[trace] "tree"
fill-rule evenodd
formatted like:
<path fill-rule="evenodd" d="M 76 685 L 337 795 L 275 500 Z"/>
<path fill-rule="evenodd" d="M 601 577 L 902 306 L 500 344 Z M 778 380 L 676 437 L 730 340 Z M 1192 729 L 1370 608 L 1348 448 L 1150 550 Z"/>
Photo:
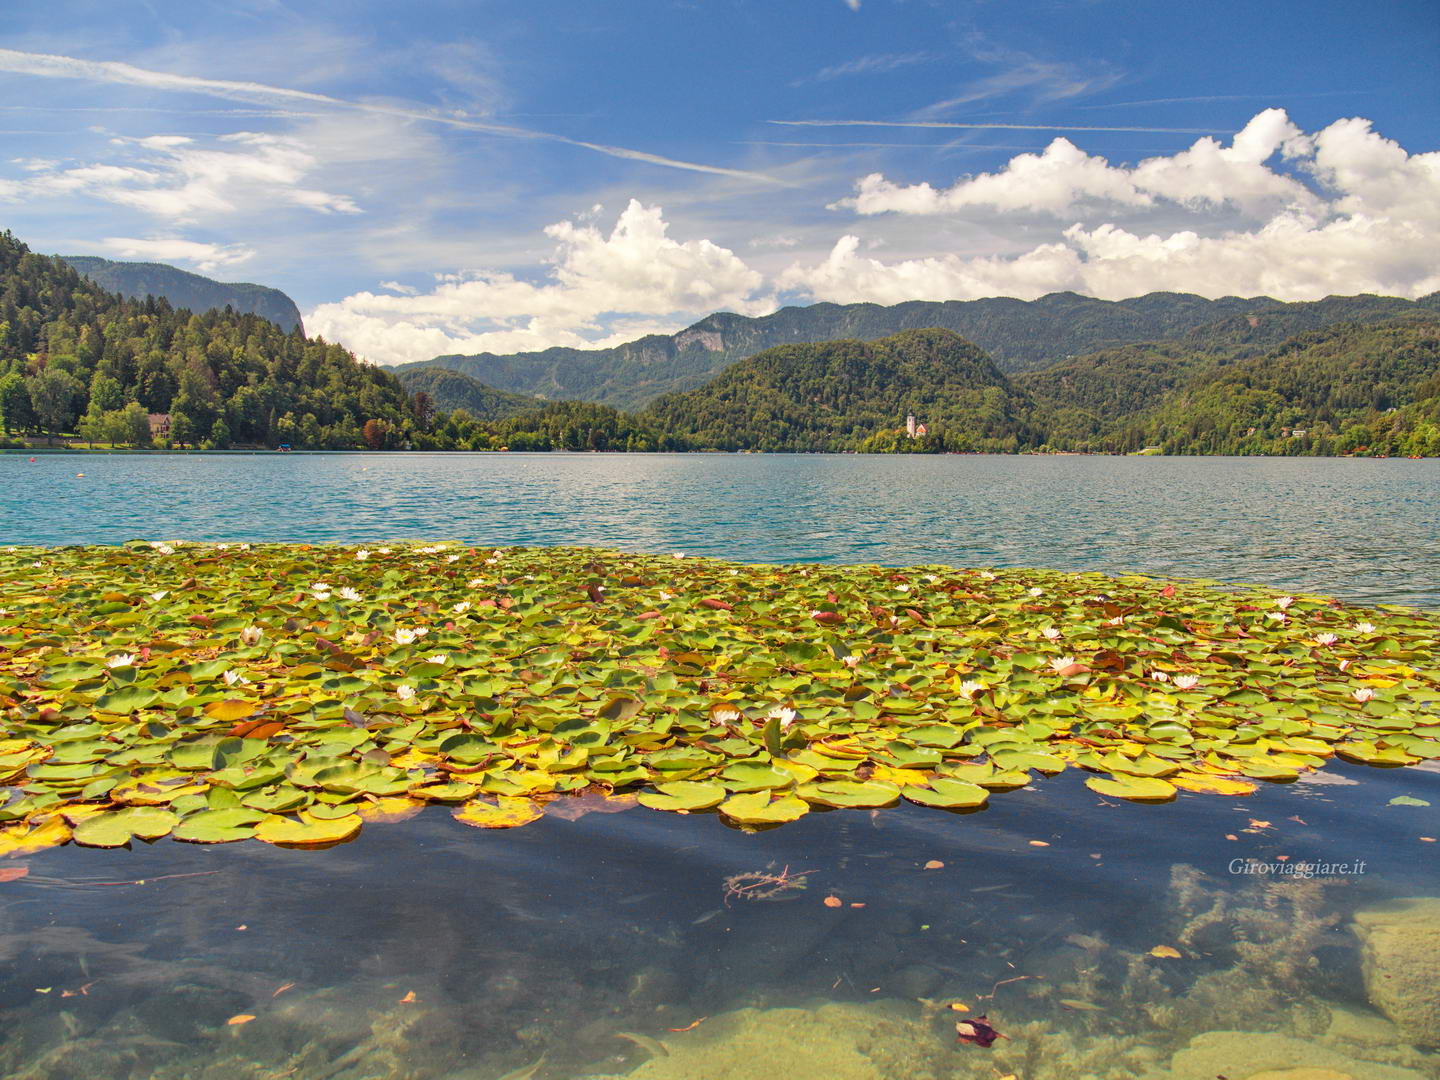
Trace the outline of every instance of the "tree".
<path fill-rule="evenodd" d="M 121 409 L 125 403 L 125 393 L 120 383 L 115 379 L 97 371 L 91 379 L 89 387 L 89 402 L 88 411 L 97 414 Z"/>
<path fill-rule="evenodd" d="M 27 430 L 35 424 L 35 417 L 25 379 L 17 372 L 11 372 L 0 379 L 0 424 L 6 432 Z"/>
<path fill-rule="evenodd" d="M 417 425 L 422 432 L 428 431 L 434 416 L 434 406 L 433 401 L 429 393 L 423 390 L 416 393 L 413 399 L 412 410 Z"/>
<path fill-rule="evenodd" d="M 76 419 L 78 402 L 84 393 L 84 386 L 70 373 L 48 367 L 28 380 L 28 390 L 37 421 L 44 432 L 54 434 L 62 433 L 70 429 Z"/>
<path fill-rule="evenodd" d="M 143 407 L 136 402 L 131 402 L 121 411 L 124 427 L 121 441 L 136 447 L 151 445 L 151 435 L 148 416 Z"/>
<path fill-rule="evenodd" d="M 362 433 L 366 446 L 371 450 L 380 450 L 384 448 L 388 431 L 387 427 L 382 420 L 372 418 L 365 423 Z"/>
<path fill-rule="evenodd" d="M 223 417 L 216 419 L 211 429 L 210 441 L 216 449 L 225 449 L 229 447 L 231 440 L 230 430 Z"/>

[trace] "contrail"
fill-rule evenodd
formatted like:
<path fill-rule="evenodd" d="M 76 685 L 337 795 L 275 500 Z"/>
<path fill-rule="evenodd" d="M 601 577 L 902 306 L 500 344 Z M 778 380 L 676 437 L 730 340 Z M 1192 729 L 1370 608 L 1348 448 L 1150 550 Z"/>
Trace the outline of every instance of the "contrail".
<path fill-rule="evenodd" d="M 561 143 L 624 159 L 635 160 L 666 167 L 786 186 L 785 182 L 766 174 L 683 161 L 641 151 L 584 141 L 542 131 L 451 116 L 420 109 L 352 101 L 323 94 L 245 81 L 214 79 L 155 71 L 116 61 L 92 61 L 58 55 L 34 53 L 0 48 L 0 70 L 52 78 L 69 78 L 142 87 L 160 91 L 202 94 L 232 100 L 266 104 L 300 102 L 327 107 L 397 117 L 504 137 Z"/>
<path fill-rule="evenodd" d="M 834 120 L 768 120 L 770 124 L 789 126 L 822 127 L 858 126 L 943 129 L 982 129 L 1005 130 L 1107 132 L 1195 134 L 1231 134 L 1231 129 L 1189 128 L 1137 126 L 1059 125 L 967 122 L 922 121 Z"/>

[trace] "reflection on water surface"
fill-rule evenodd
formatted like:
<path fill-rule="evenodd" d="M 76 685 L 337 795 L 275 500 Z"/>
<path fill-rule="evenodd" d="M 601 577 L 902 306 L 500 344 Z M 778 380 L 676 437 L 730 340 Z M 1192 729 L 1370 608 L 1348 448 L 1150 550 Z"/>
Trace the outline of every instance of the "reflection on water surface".
<path fill-rule="evenodd" d="M 1415 1080 L 1440 1076 L 1440 900 L 1391 902 L 1440 895 L 1432 838 L 1440 833 L 1440 772 L 1368 769 L 1334 764 L 1305 784 L 1273 785 L 1242 801 L 1189 795 L 1166 807 L 1107 804 L 1070 776 L 1055 777 L 969 816 L 910 808 L 818 813 L 774 831 L 741 834 L 711 816 L 632 811 L 547 819 L 521 830 L 474 833 L 437 810 L 324 852 L 287 851 L 255 843 L 206 848 L 167 842 L 131 851 L 53 850 L 0 864 L 0 1075 L 27 1080 L 281 1080 L 510 1080 L 626 1076 L 647 1080 L 766 1077 L 1069 1080 L 1249 1080 Z M 956 1042 L 956 1023 L 982 1018 L 1000 1034 L 991 1047 Z M 1308 880 L 1285 869 L 1312 863 L 1324 872 Z"/>

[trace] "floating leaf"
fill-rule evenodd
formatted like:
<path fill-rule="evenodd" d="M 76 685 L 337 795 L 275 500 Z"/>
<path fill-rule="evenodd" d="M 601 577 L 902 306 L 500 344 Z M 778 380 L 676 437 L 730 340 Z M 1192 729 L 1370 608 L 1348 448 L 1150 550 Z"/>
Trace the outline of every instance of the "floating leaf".
<path fill-rule="evenodd" d="M 714 808 L 724 801 L 728 794 L 725 787 L 718 783 L 683 781 L 658 784 L 655 792 L 641 792 L 638 797 L 639 804 L 656 810 L 693 812 Z"/>
<path fill-rule="evenodd" d="M 266 816 L 255 828 L 255 837 L 268 843 L 284 846 L 298 847 L 329 846 L 352 838 L 361 831 L 362 821 L 356 813 L 333 820 L 315 819 L 302 810 L 298 819 L 275 815 Z"/>
<path fill-rule="evenodd" d="M 1135 801 L 1164 801 L 1174 798 L 1176 793 L 1176 787 L 1164 779 L 1140 776 L 1120 775 L 1108 778 L 1091 777 L 1086 780 L 1086 786 L 1103 795 Z"/>
<path fill-rule="evenodd" d="M 900 792 L 907 800 L 927 806 L 949 809 L 967 809 L 982 806 L 988 801 L 989 793 L 984 787 L 947 777 L 937 777 L 924 787 L 911 785 L 902 788 Z"/>
<path fill-rule="evenodd" d="M 806 802 L 796 796 L 788 794 L 772 799 L 768 790 L 735 795 L 720 804 L 720 813 L 737 822 L 749 825 L 778 824 L 795 820 L 809 812 L 810 808 Z"/>
<path fill-rule="evenodd" d="M 270 817 L 265 811 L 246 808 L 224 808 L 200 811 L 188 816 L 176 826 L 173 835 L 178 840 L 201 844 L 218 844 L 248 839 L 256 835 L 256 826 Z"/>
<path fill-rule="evenodd" d="M 1204 773 L 1183 772 L 1166 778 L 1174 787 L 1194 792 L 1231 796 L 1243 796 L 1252 794 L 1257 790 L 1257 785 L 1248 781 Z"/>
<path fill-rule="evenodd" d="M 900 795 L 900 788 L 893 784 L 881 781 L 854 782 L 841 780 L 801 784 L 795 790 L 795 794 L 807 802 L 832 807 L 873 808 L 887 806 L 896 802 Z"/>
<path fill-rule="evenodd" d="M 133 806 L 105 813 L 89 816 L 74 827 L 73 836 L 74 842 L 86 846 L 113 848 L 126 845 L 132 838 L 155 839 L 169 834 L 180 819 L 174 812 L 155 806 Z"/>
<path fill-rule="evenodd" d="M 494 803 L 483 800 L 474 800 L 456 808 L 453 812 L 455 819 L 465 824 L 482 828 L 509 828 L 525 825 L 543 816 L 543 809 L 531 799 L 510 797 L 501 795 Z"/>

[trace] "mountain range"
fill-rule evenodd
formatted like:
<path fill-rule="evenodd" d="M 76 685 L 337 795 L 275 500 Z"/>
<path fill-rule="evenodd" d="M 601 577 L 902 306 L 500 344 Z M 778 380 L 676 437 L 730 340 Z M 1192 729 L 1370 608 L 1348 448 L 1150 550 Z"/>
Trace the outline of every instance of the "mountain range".
<path fill-rule="evenodd" d="M 1265 297 L 1207 299 L 1193 294 L 1155 293 L 1123 301 L 1105 301 L 1070 293 L 1054 293 L 1032 301 L 999 298 L 966 301 L 790 306 L 757 319 L 726 312 L 713 314 L 674 335 L 651 335 L 607 350 L 558 349 L 512 354 L 449 355 L 395 369 L 405 386 L 418 386 L 419 372 L 438 367 L 466 374 L 493 388 L 533 398 L 583 400 L 630 410 L 641 408 L 663 395 L 704 385 L 733 362 L 780 345 L 844 339 L 873 340 L 911 329 L 938 328 L 954 331 L 988 352 L 1000 370 L 1008 374 L 1044 368 L 1068 358 L 1143 342 L 1174 341 L 1189 349 L 1213 352 L 1221 348 L 1252 355 L 1297 334 L 1342 322 L 1369 322 L 1440 310 L 1440 293 L 1417 300 L 1365 295 L 1291 304 Z M 459 397 L 436 398 L 440 407 L 459 406 Z"/>

